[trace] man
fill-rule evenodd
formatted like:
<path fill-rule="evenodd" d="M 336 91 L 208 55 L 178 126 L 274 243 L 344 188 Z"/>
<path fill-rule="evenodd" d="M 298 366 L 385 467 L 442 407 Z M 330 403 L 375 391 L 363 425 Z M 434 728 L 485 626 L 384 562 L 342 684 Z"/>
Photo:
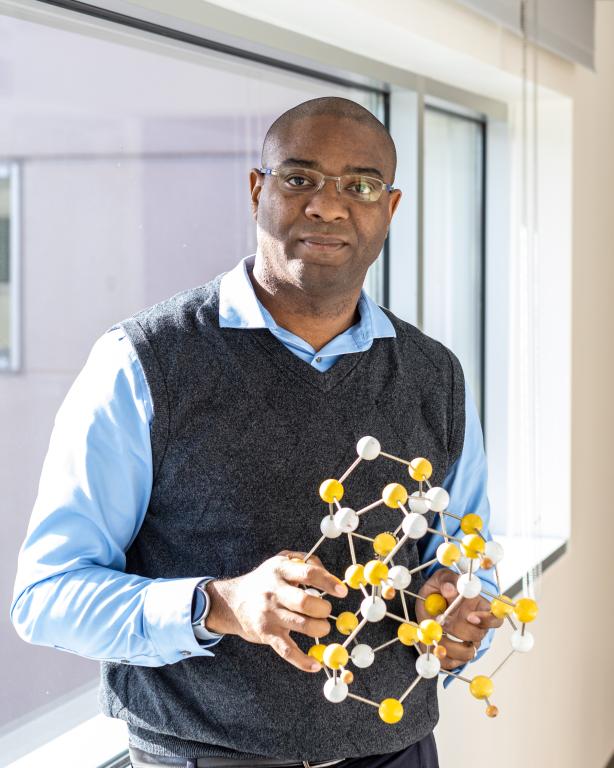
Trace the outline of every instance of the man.
<path fill-rule="evenodd" d="M 262 166 L 250 172 L 251 197 L 258 236 L 258 252 L 222 277 L 128 318 L 100 339 L 58 414 L 33 516 L 21 554 L 11 618 L 27 641 L 51 645 L 102 660 L 101 702 L 104 713 L 128 721 L 132 765 L 244 765 L 437 766 L 432 730 L 438 718 L 436 679 L 421 680 L 407 700 L 405 717 L 394 726 L 383 724 L 376 712 L 353 700 L 335 707 L 321 696 L 325 673 L 306 649 L 330 631 L 329 615 L 359 607 L 340 582 L 350 553 L 328 540 L 307 563 L 299 562 L 318 535 L 323 506 L 316 493 L 324 477 L 339 477 L 355 458 L 355 442 L 366 433 L 378 437 L 386 451 L 401 457 L 428 456 L 434 465 L 433 484 L 447 484 L 458 512 L 479 511 L 487 518 L 484 457 L 479 426 L 457 359 L 443 346 L 376 306 L 361 290 L 367 270 L 379 254 L 402 193 L 394 188 L 395 147 L 386 129 L 363 107 L 342 98 L 308 100 L 283 114 L 270 128 L 263 145 Z M 486 648 L 496 620 L 485 599 L 464 600 L 446 625 L 444 669 L 457 669 Z M 351 691 L 372 701 L 399 695 L 416 676 L 414 650 L 397 643 L 372 667 L 358 670 Z M 348 503 L 358 509 L 374 501 L 388 482 L 410 483 L 401 466 L 381 459 L 360 465 L 346 482 Z M 422 597 L 440 591 L 449 603 L 456 597 L 456 572 L 435 566 L 415 574 L 412 586 Z M 413 568 L 431 558 L 441 539 L 435 535 L 401 549 L 395 562 Z M 400 511 L 384 508 L 362 518 L 360 532 L 369 536 L 398 527 Z M 386 621 L 367 627 L 373 647 L 391 638 Z M 356 538 L 358 561 L 373 559 L 373 550 Z M 419 620 L 426 617 L 421 601 L 409 605 Z"/>

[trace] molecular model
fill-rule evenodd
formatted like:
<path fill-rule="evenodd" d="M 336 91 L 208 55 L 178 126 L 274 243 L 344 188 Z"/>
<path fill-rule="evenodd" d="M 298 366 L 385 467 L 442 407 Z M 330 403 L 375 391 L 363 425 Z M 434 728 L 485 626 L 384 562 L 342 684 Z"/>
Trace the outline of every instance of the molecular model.
<path fill-rule="evenodd" d="M 536 618 L 538 610 L 535 600 L 523 597 L 515 602 L 501 593 L 497 564 L 503 559 L 503 549 L 499 543 L 485 539 L 481 532 L 484 523 L 478 514 L 470 513 L 462 517 L 446 511 L 450 500 L 447 490 L 429 484 L 432 466 L 426 458 L 418 458 L 408 461 L 383 452 L 377 439 L 365 435 L 357 444 L 358 457 L 339 479 L 327 479 L 320 485 L 319 495 L 330 508 L 320 525 L 322 536 L 304 558 L 292 558 L 305 563 L 327 538 L 334 539 L 346 533 L 352 562 L 345 572 L 344 583 L 351 589 L 361 591 L 363 598 L 357 613 L 346 611 L 332 617 L 339 633 L 347 637 L 342 643 L 320 644 L 318 637 L 307 653 L 322 663 L 327 677 L 323 691 L 327 700 L 338 704 L 348 697 L 377 708 L 381 720 L 390 724 L 400 721 L 404 713 L 403 702 L 421 679 L 429 679 L 441 674 L 450 675 L 468 683 L 470 692 L 476 699 L 486 701 L 486 716 L 496 717 L 499 709 L 489 701 L 494 688 L 492 678 L 514 652 L 524 653 L 532 649 L 535 640 L 525 626 Z M 512 650 L 490 676 L 478 675 L 471 679 L 441 668 L 440 660 L 446 656 L 446 647 L 439 644 L 443 635 L 459 640 L 445 630 L 446 620 L 464 598 L 474 598 L 481 594 L 491 597 L 490 610 L 497 618 L 506 619 L 514 629 L 511 639 Z M 371 666 L 378 652 L 396 642 L 415 649 L 419 654 L 415 662 L 417 676 L 398 698 L 386 698 L 379 703 L 351 693 L 349 687 L 355 678 L 348 662 L 360 669 Z M 393 482 L 384 488 L 380 499 L 357 511 L 340 505 L 345 492 L 343 483 L 362 460 L 371 461 L 383 457 L 407 465 L 410 478 L 418 483 L 418 490 L 410 494 L 403 485 Z M 436 593 L 424 598 L 407 590 L 413 574 L 437 562 L 460 573 L 456 586 L 459 594 L 449 606 L 443 595 Z M 393 558 L 408 541 L 416 541 L 428 533 L 442 537 L 443 541 L 437 548 L 435 558 L 412 569 L 394 563 Z M 381 505 L 400 510 L 402 522 L 394 532 L 382 532 L 373 538 L 356 533 L 361 517 Z M 386 617 L 397 622 L 396 636 L 376 648 L 355 639 L 367 624 L 381 621 Z M 405 595 L 424 600 L 425 611 L 434 618 L 417 623 L 409 618 Z M 376 557 L 364 565 L 357 563 L 353 537 L 371 541 Z M 478 568 L 493 569 L 498 594 L 491 593 L 474 573 Z M 460 539 L 448 534 L 445 522 L 447 516 L 460 521 L 460 528 L 465 535 Z M 386 603 L 399 591 L 404 617 L 391 613 Z M 440 515 L 441 531 L 429 527 L 425 514 L 432 510 Z M 322 596 L 320 591 L 308 587 L 308 594 Z M 513 623 L 512 612 L 521 624 L 520 629 Z M 421 654 L 418 641 L 427 648 Z"/>

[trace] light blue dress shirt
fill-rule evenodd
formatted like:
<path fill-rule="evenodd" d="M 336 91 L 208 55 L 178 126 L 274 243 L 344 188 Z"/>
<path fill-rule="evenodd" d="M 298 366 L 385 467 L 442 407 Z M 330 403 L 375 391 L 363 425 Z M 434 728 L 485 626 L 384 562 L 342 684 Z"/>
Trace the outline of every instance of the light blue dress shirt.
<path fill-rule="evenodd" d="M 154 666 L 176 663 L 189 656 L 213 656 L 212 648 L 223 636 L 207 632 L 199 642 L 191 624 L 194 587 L 206 576 L 202 574 L 190 578 L 154 579 L 125 573 L 125 553 L 138 534 L 148 507 L 153 478 L 150 433 L 154 407 L 142 368 L 129 339 L 121 328 L 105 333 L 97 342 L 58 411 L 41 476 L 39 490 L 19 559 L 10 617 L 20 637 L 29 642 L 58 648 L 93 659 Z M 375 338 L 396 337 L 388 316 L 362 291 L 359 300 L 360 321 L 317 351 L 301 338 L 278 326 L 255 295 L 247 270 L 254 264 L 251 255 L 223 276 L 220 287 L 219 326 L 233 328 L 268 328 L 287 348 L 317 370 L 326 371 L 343 355 L 368 350 Z M 486 463 L 480 424 L 472 397 L 467 392 L 465 437 L 462 454 L 451 468 L 443 484 L 451 496 L 450 510 L 459 516 L 474 511 L 484 519 L 483 533 L 488 536 L 489 506 L 486 491 Z M 423 562 L 432 559 L 442 539 L 431 534 L 424 551 Z M 477 658 L 489 647 L 494 629 L 483 639 Z M 448 534 L 457 535 L 459 525 L 446 518 Z M 496 590 L 483 571 L 478 574 Z M 430 575 L 439 565 L 435 564 L 426 571 Z"/>

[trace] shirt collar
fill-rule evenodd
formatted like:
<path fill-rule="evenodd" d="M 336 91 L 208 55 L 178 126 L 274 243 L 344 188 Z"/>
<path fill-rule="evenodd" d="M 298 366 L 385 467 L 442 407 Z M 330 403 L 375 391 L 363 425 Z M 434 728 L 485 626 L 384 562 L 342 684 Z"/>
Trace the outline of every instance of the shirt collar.
<path fill-rule="evenodd" d="M 247 271 L 254 266 L 255 255 L 253 254 L 242 259 L 233 269 L 222 276 L 220 284 L 219 299 L 219 327 L 243 329 L 267 328 L 271 330 L 280 330 L 272 316 L 260 302 L 255 293 Z M 351 330 L 357 348 L 363 348 L 375 338 L 396 337 L 396 333 L 390 320 L 380 307 L 365 292 L 361 290 L 358 305 L 361 320 Z"/>

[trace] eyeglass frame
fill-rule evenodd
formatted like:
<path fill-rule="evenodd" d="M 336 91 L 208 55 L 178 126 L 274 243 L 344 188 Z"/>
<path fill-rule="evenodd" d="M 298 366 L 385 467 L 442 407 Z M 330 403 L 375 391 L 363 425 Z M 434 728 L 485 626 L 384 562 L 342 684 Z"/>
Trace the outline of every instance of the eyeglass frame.
<path fill-rule="evenodd" d="M 344 174 L 340 176 L 333 176 L 324 174 L 314 169 L 295 167 L 291 166 L 286 170 L 291 171 L 303 171 L 317 175 L 321 177 L 320 183 L 307 193 L 313 195 L 320 191 L 324 186 L 326 180 L 335 180 L 338 194 L 342 195 L 341 184 L 341 179 L 357 177 L 376 182 L 381 185 L 381 190 L 378 196 L 375 200 L 362 200 L 358 197 L 353 200 L 363 203 L 374 203 L 379 201 L 384 190 L 388 192 L 396 191 L 398 189 L 379 178 L 358 173 L 350 174 Z M 279 166 L 277 168 L 259 167 L 258 172 L 264 175 L 280 177 L 280 170 L 284 166 Z M 301 193 L 299 188 L 296 192 L 289 190 L 291 194 Z M 307 192 L 302 192 L 303 195 Z"/>

